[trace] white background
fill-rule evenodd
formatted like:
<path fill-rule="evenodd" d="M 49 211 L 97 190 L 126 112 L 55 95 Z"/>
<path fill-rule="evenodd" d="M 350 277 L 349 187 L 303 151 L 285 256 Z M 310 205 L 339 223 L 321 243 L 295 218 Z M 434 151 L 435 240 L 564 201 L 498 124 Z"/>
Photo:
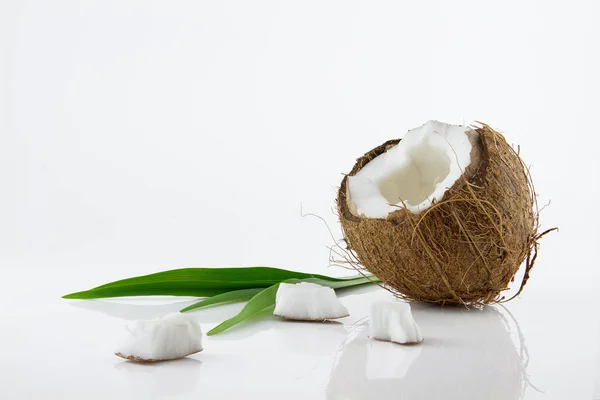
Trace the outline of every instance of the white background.
<path fill-rule="evenodd" d="M 346 272 L 327 267 L 331 236 L 318 218 L 301 218 L 301 208 L 324 218 L 338 238 L 341 234 L 333 209 L 336 187 L 360 154 L 431 119 L 454 123 L 485 122 L 502 131 L 530 166 L 541 204 L 552 203 L 541 213 L 542 228 L 560 226 L 560 232 L 544 239 L 536 268 L 523 296 L 508 305 L 527 341 L 531 360 L 526 371 L 542 394 L 528 386 L 525 398 L 600 398 L 600 326 L 594 302 L 598 279 L 598 113 L 600 109 L 600 3 L 593 1 L 446 2 L 350 1 L 1 1 L 0 8 L 0 337 L 7 348 L 0 355 L 0 389 L 11 398 L 115 398 L 119 396 L 241 397 L 302 397 L 362 398 L 360 391 L 338 392 L 328 382 L 337 345 L 346 341 L 349 328 L 333 334 L 331 344 L 320 334 L 340 327 L 301 326 L 293 329 L 274 320 L 215 343 L 195 358 L 203 367 L 178 363 L 144 372 L 113 359 L 106 339 L 123 321 L 178 310 L 153 303 L 142 308 L 92 303 L 88 305 L 59 299 L 60 295 L 124 277 L 178 267 L 262 265 L 340 275 Z M 480 354 L 476 346 L 448 356 L 443 343 L 425 359 L 453 357 L 467 370 L 454 380 L 464 386 L 469 374 L 465 353 Z M 371 299 L 386 293 L 374 292 L 345 298 L 357 322 Z M 239 310 L 234 306 L 199 316 L 207 328 Z M 173 383 L 174 377 L 199 373 L 202 379 L 182 389 Z M 442 379 L 433 372 L 415 379 L 425 387 Z M 430 333 L 461 334 L 437 324 L 432 316 Z M 81 308 L 99 308 L 103 315 Z M 168 383 L 179 389 L 170 393 Z"/>

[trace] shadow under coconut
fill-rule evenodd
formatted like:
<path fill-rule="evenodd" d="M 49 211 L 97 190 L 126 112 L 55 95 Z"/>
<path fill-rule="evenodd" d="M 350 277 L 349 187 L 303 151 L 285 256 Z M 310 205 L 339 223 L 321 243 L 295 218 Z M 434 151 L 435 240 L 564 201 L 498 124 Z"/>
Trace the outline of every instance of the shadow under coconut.
<path fill-rule="evenodd" d="M 425 339 L 421 344 L 405 346 L 368 339 L 367 323 L 357 326 L 355 332 L 350 334 L 346 343 L 337 353 L 327 389 L 327 399 L 361 399 L 384 398 L 420 399 L 424 398 L 473 400 L 488 399 L 509 400 L 522 398 L 529 382 L 526 375 L 527 353 L 517 324 L 512 330 L 508 319 L 494 307 L 467 310 L 456 308 L 441 308 L 437 306 L 414 304 L 412 308 L 414 317 L 420 326 Z M 520 343 L 518 350 L 513 339 Z"/>

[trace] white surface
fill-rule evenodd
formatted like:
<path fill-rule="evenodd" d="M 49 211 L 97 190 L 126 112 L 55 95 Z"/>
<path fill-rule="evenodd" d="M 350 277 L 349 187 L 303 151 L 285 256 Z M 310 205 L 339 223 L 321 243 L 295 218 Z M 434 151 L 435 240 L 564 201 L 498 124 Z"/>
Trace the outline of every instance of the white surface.
<path fill-rule="evenodd" d="M 356 214 L 372 218 L 386 218 L 388 214 L 400 208 L 405 208 L 414 213 L 418 213 L 430 207 L 434 201 L 440 201 L 446 192 L 462 175 L 464 171 L 470 164 L 472 146 L 466 133 L 471 127 L 452 125 L 437 121 L 429 121 L 421 126 L 412 129 L 402 136 L 402 141 L 387 151 L 368 162 L 356 175 L 348 177 L 349 198 L 356 208 Z"/>
<path fill-rule="evenodd" d="M 37 1 L 0 1 L 0 398 L 239 398 L 361 398 L 376 391 L 411 394 L 418 390 L 473 394 L 524 390 L 525 399 L 600 399 L 600 335 L 596 296 L 598 288 L 598 202 L 598 135 L 595 122 L 600 105 L 600 3 L 593 1 L 456 1 L 302 1 Z M 523 334 L 530 359 L 527 369 L 528 380 L 545 395 L 523 382 L 506 337 L 520 347 L 516 324 L 504 310 L 461 318 L 448 311 L 413 311 L 427 341 L 417 354 L 348 337 L 371 303 L 386 294 L 379 292 L 341 299 L 352 315 L 344 325 L 297 324 L 271 320 L 204 341 L 205 351 L 184 361 L 145 367 L 122 362 L 111 353 L 125 319 L 149 318 L 175 310 L 186 304 L 136 306 L 132 303 L 68 302 L 58 296 L 119 278 L 184 266 L 266 265 L 340 275 L 344 272 L 326 268 L 332 238 L 318 219 L 300 217 L 300 208 L 322 216 L 339 238 L 339 226 L 331 210 L 341 176 L 366 151 L 431 119 L 456 123 L 481 120 L 502 131 L 531 167 L 541 206 L 552 200 L 542 214 L 542 228 L 561 227 L 561 231 L 543 239 L 538 261 L 523 296 L 507 305 Z M 237 311 L 239 305 L 198 313 L 205 330 Z"/>
<path fill-rule="evenodd" d="M 27 288 L 32 294 L 23 293 L 17 284 L 4 287 L 3 320 L 0 335 L 2 346 L 2 374 L 0 378 L 3 399 L 51 398 L 122 399 L 140 398 L 213 399 L 245 398 L 254 399 L 358 399 L 389 398 L 418 399 L 593 399 L 600 381 L 600 317 L 595 309 L 596 293 L 582 291 L 561 293 L 527 290 L 522 297 L 506 305 L 481 312 L 413 305 L 413 314 L 426 340 L 422 344 L 409 347 L 367 339 L 367 316 L 372 302 L 393 300 L 387 292 L 377 289 L 354 291 L 340 299 L 352 315 L 338 323 L 294 322 L 268 317 L 219 335 L 203 338 L 203 352 L 184 359 L 149 365 L 133 364 L 113 355 L 114 346 L 127 320 L 163 315 L 191 304 L 194 300 L 164 298 L 140 301 L 66 301 L 58 297 L 86 278 L 63 278 L 73 274 L 75 270 L 55 268 L 37 269 L 5 270 L 14 282 L 22 282 L 35 273 L 39 277 Z M 193 314 L 205 332 L 240 310 L 241 304 L 197 311 Z M 115 271 L 95 272 L 93 280 L 107 280 Z"/>
<path fill-rule="evenodd" d="M 151 319 L 139 319 L 125 328 L 127 333 L 114 352 L 124 358 L 132 357 L 135 359 L 161 361 L 179 359 L 198 352 L 202 350 L 202 333 L 200 325 L 192 318 L 186 314 L 175 312 L 165 316 Z"/>
<path fill-rule="evenodd" d="M 302 282 L 295 284 L 281 283 L 277 291 L 275 307 L 273 314 L 282 317 L 293 320 L 320 320 L 341 318 L 348 316 L 348 311 L 341 303 L 337 297 L 335 291 L 331 288 L 308 282 Z"/>
<path fill-rule="evenodd" d="M 369 338 L 401 344 L 419 343 L 424 340 L 420 328 L 412 316 L 410 304 L 402 301 L 395 301 L 391 302 L 376 302 L 371 305 L 371 310 L 369 316 Z"/>

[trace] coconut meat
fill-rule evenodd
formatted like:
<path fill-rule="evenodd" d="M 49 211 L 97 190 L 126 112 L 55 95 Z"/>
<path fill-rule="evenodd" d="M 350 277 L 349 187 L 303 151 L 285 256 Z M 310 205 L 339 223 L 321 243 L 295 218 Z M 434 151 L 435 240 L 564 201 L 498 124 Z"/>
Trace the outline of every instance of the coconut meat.
<path fill-rule="evenodd" d="M 180 313 L 173 313 L 161 318 L 134 321 L 132 325 L 127 327 L 128 334 L 119 346 L 115 354 L 121 357 L 139 361 L 155 361 L 177 359 L 202 351 L 202 332 L 199 324 L 190 317 Z"/>
<path fill-rule="evenodd" d="M 410 305 L 403 302 L 378 302 L 371 305 L 370 324 L 370 336 L 374 339 L 402 344 L 417 343 L 423 340 L 421 332 L 412 315 Z"/>
<path fill-rule="evenodd" d="M 276 294 L 276 304 L 273 314 L 287 319 L 296 320 L 323 320 L 341 318 L 349 315 L 348 310 L 341 303 L 337 297 L 334 290 L 331 288 L 308 282 L 302 282 L 295 284 L 281 283 Z"/>
<path fill-rule="evenodd" d="M 430 121 L 422 126 L 409 131 L 399 143 L 369 162 L 353 176 L 348 177 L 348 193 L 352 211 L 359 215 L 371 218 L 386 218 L 388 214 L 400 208 L 405 208 L 414 213 L 418 213 L 430 207 L 433 201 L 439 201 L 447 190 L 460 178 L 466 168 L 470 165 L 472 145 L 467 134 L 471 128 Z"/>

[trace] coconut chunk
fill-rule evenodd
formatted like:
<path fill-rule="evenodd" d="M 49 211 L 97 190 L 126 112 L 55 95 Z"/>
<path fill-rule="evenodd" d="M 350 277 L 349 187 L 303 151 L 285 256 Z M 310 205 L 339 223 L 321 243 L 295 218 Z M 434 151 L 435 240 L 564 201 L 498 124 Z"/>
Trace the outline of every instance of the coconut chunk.
<path fill-rule="evenodd" d="M 161 318 L 146 320 L 136 320 L 132 325 L 127 327 L 128 334 L 114 353 L 118 356 L 135 361 L 149 362 L 176 359 L 185 357 L 203 350 L 202 343 L 202 334 L 200 325 L 189 316 L 179 313 L 173 313 Z"/>
<path fill-rule="evenodd" d="M 370 336 L 374 339 L 402 344 L 417 343 L 423 341 L 423 337 L 419 328 L 412 315 L 410 305 L 403 302 L 380 302 L 372 305 L 370 319 Z"/>
<path fill-rule="evenodd" d="M 348 310 L 341 303 L 337 297 L 334 290 L 331 288 L 308 282 L 302 282 L 295 284 L 281 283 L 276 294 L 276 305 L 273 314 L 291 320 L 301 320 L 310 321 L 335 319 L 349 316 Z"/>
<path fill-rule="evenodd" d="M 430 207 L 433 201 L 440 201 L 445 193 L 461 176 L 466 168 L 470 165 L 472 145 L 467 134 L 472 129 L 462 126 L 457 126 L 435 121 L 430 121 L 422 126 L 408 131 L 402 140 L 389 150 L 373 159 L 354 175 L 348 177 L 348 194 L 356 214 L 371 218 L 386 218 L 388 214 L 400 208 L 405 208 L 414 213 L 418 213 Z"/>

